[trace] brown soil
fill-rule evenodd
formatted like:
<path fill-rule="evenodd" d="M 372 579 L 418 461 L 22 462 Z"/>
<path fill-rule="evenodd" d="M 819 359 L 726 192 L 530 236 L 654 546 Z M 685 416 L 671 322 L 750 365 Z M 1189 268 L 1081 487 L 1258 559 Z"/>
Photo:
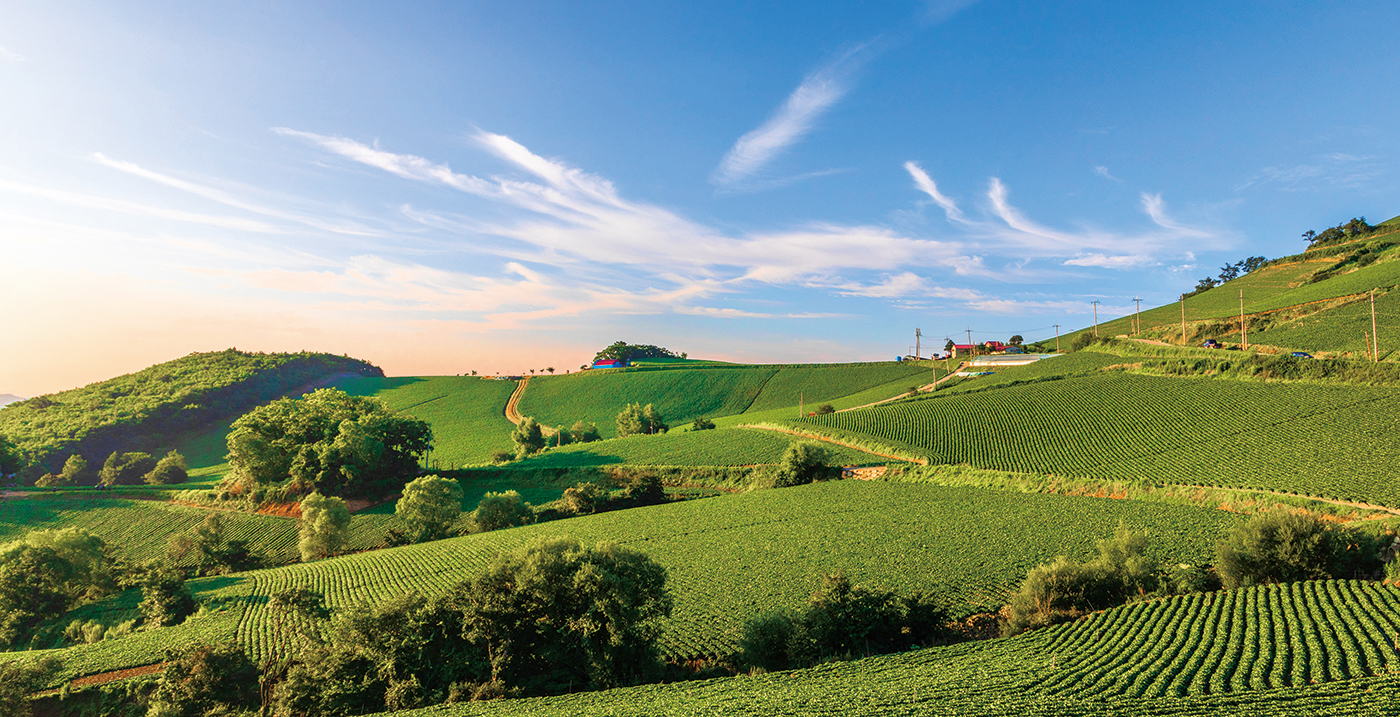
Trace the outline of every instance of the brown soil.
<path fill-rule="evenodd" d="M 865 480 L 875 480 L 883 476 L 888 467 L 886 466 L 876 466 L 872 467 L 858 467 L 844 468 L 842 476 L 844 479 Z"/>
<path fill-rule="evenodd" d="M 152 664 L 86 676 L 74 679 L 69 684 L 71 689 L 79 688 L 102 684 L 153 674 L 164 669 L 165 663 Z M 60 693 L 59 688 L 36 693 L 31 697 L 40 697 Z"/>

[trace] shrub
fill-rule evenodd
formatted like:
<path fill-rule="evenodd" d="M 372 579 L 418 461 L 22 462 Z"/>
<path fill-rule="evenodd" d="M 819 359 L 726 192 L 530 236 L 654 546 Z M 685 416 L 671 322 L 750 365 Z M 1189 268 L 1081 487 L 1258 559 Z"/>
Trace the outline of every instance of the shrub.
<path fill-rule="evenodd" d="M 259 672 L 236 642 L 216 646 L 202 646 L 180 653 L 167 653 L 165 668 L 151 700 L 150 717 L 203 717 L 207 715 L 234 714 L 259 706 Z"/>
<path fill-rule="evenodd" d="M 579 420 L 570 428 L 570 432 L 575 442 L 584 443 L 593 442 L 602 440 L 601 435 L 596 423 L 589 423 L 585 425 L 583 421 Z"/>
<path fill-rule="evenodd" d="M 396 516 L 405 523 L 410 538 L 415 542 L 421 542 L 440 539 L 448 536 L 461 516 L 462 490 L 456 479 L 448 479 L 435 475 L 427 475 L 414 480 L 405 486 L 402 498 L 396 503 Z"/>
<path fill-rule="evenodd" d="M 347 506 L 341 498 L 323 496 L 319 493 L 313 492 L 300 502 L 301 512 L 298 547 L 303 563 L 326 557 L 342 550 L 348 540 L 348 533 L 351 517 Z"/>
<path fill-rule="evenodd" d="M 565 490 L 560 502 L 562 511 L 576 515 L 584 515 L 594 513 L 607 502 L 610 492 L 594 483 L 588 482 L 581 482 Z"/>
<path fill-rule="evenodd" d="M 517 491 L 512 490 L 503 492 L 487 492 L 473 513 L 472 520 L 477 531 L 484 532 L 522 525 L 532 521 L 534 514 L 532 507 L 524 501 Z"/>
<path fill-rule="evenodd" d="M 770 611 L 758 615 L 746 621 L 739 642 L 739 658 L 743 664 L 770 670 L 783 670 L 802 666 L 809 661 L 809 641 L 800 618 L 784 611 Z"/>
<path fill-rule="evenodd" d="M 51 656 L 46 656 L 37 660 L 22 662 L 15 661 L 0 663 L 0 713 L 12 717 L 28 717 L 31 713 L 31 695 L 44 687 L 60 668 L 59 660 Z"/>
<path fill-rule="evenodd" d="M 1217 546 L 1217 568 L 1223 585 L 1228 589 L 1251 585 L 1367 575 L 1381 569 L 1380 545 L 1374 537 L 1328 523 L 1313 515 L 1280 510 L 1255 516 L 1232 531 L 1228 538 Z"/>
<path fill-rule="evenodd" d="M 510 462 L 515 459 L 515 454 L 509 451 L 498 450 L 490 452 L 490 460 L 492 464 L 499 465 Z"/>
<path fill-rule="evenodd" d="M 1099 557 L 1087 563 L 1079 563 L 1061 555 L 1051 563 L 1038 566 L 1029 571 L 1021 587 L 1004 609 L 1003 634 L 1010 635 L 1075 619 L 1090 612 L 1105 609 L 1132 599 L 1158 594 L 1163 588 L 1158 563 L 1147 554 L 1148 544 L 1147 538 L 1120 525 L 1112 538 L 1098 541 Z"/>
<path fill-rule="evenodd" d="M 661 416 L 654 408 L 652 404 L 642 405 L 638 403 L 633 403 L 624 408 L 617 416 L 616 421 L 618 437 L 624 437 L 634 435 L 664 433 L 668 428 Z"/>
<path fill-rule="evenodd" d="M 814 411 L 818 415 L 827 415 L 832 414 L 836 411 L 832 404 L 822 404 Z"/>
<path fill-rule="evenodd" d="M 60 487 L 93 483 L 97 482 L 97 476 L 89 467 L 87 462 L 81 455 L 73 454 L 66 461 L 62 470 L 59 474 L 45 474 L 34 483 L 40 487 Z"/>
<path fill-rule="evenodd" d="M 183 483 L 188 479 L 186 459 L 177 451 L 173 450 L 156 463 L 154 469 L 143 477 L 144 482 L 151 485 L 170 485 Z"/>
<path fill-rule="evenodd" d="M 140 484 L 145 476 L 156 468 L 157 461 L 147 453 L 141 452 L 131 452 L 123 453 L 113 452 L 106 460 L 100 473 L 100 481 L 103 486 L 126 485 L 135 485 Z"/>
<path fill-rule="evenodd" d="M 697 417 L 692 423 L 691 430 L 706 430 L 715 429 L 716 427 L 713 421 L 702 417 Z"/>
<path fill-rule="evenodd" d="M 778 464 L 774 483 L 776 487 L 784 487 L 800 485 L 824 478 L 831 472 L 827 464 L 831 455 L 821 443 L 813 441 L 798 441 L 788 445 Z"/>

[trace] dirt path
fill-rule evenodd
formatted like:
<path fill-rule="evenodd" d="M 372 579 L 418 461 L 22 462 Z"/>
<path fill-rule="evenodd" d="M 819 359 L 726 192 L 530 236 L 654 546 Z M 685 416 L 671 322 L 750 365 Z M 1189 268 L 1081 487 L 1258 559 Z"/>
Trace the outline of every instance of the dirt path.
<path fill-rule="evenodd" d="M 1196 488 L 1233 491 L 1295 498 L 1364 510 L 1380 511 L 1400 516 L 1400 509 L 1367 503 L 1324 498 L 1294 493 L 1253 488 L 1241 488 L 1226 486 L 1212 486 L 1192 484 L 1167 484 L 1191 488 Z"/>
<path fill-rule="evenodd" d="M 131 678 L 153 674 L 164 669 L 165 663 L 152 664 L 86 676 L 74 679 L 69 684 L 71 688 L 78 688 L 108 683 Z M 36 697 L 58 694 L 61 689 L 51 689 L 30 695 Z"/>
<path fill-rule="evenodd" d="M 1173 346 L 1173 344 L 1157 340 L 1129 337 L 1129 340 L 1142 343 L 1161 346 Z"/>
<path fill-rule="evenodd" d="M 509 398 L 504 411 L 505 418 L 514 424 L 518 425 L 525 418 L 518 412 L 518 405 L 530 380 L 528 376 L 518 381 L 515 389 Z"/>
<path fill-rule="evenodd" d="M 956 376 L 956 373 L 964 368 L 965 363 L 961 362 L 958 367 L 941 378 L 933 382 L 916 388 L 920 392 L 928 392 L 933 390 L 938 385 Z M 838 410 L 837 413 L 861 409 L 886 403 L 897 400 L 904 397 L 909 394 L 905 393 L 886 399 L 854 407 Z"/>
<path fill-rule="evenodd" d="M 880 452 L 866 448 L 823 435 L 791 429 L 749 424 L 735 426 L 739 428 L 747 428 L 771 431 L 821 441 L 881 457 L 906 463 L 915 463 L 921 465 L 927 465 L 927 460 L 917 460 Z"/>

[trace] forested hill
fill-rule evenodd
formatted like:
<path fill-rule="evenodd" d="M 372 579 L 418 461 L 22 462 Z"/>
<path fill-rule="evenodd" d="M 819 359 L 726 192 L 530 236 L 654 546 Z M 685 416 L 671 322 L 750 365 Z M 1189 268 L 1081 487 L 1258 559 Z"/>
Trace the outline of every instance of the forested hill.
<path fill-rule="evenodd" d="M 251 353 L 229 349 L 221 352 L 195 353 L 133 373 L 71 390 L 32 398 L 0 407 L 0 433 L 16 443 L 30 466 L 24 474 L 58 471 L 68 456 L 76 452 L 99 465 L 112 451 L 161 451 L 182 434 L 207 428 L 210 424 L 246 412 L 251 407 L 341 375 L 383 377 L 382 369 L 362 360 L 320 353 Z"/>

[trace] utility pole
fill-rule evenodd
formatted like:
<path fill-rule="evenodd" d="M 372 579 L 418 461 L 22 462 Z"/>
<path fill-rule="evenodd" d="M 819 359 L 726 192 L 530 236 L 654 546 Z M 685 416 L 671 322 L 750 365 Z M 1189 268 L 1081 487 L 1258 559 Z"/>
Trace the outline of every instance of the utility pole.
<path fill-rule="evenodd" d="M 799 418 L 805 418 L 805 405 L 804 407 L 805 392 L 801 392 L 799 396 Z"/>
<path fill-rule="evenodd" d="M 1099 335 L 1098 329 L 1097 312 L 1097 305 L 1099 302 L 1097 299 L 1092 301 L 1094 312 L 1094 336 L 1097 338 Z"/>
<path fill-rule="evenodd" d="M 1372 338 L 1373 360 L 1378 362 L 1379 346 L 1379 339 L 1377 329 L 1374 300 L 1375 296 L 1375 289 L 1371 289 L 1370 303 L 1372 326 L 1372 330 L 1371 334 Z"/>
<path fill-rule="evenodd" d="M 1056 331 L 1056 353 L 1059 353 L 1060 349 L 1059 336 L 1059 324 L 1055 324 L 1054 327 Z"/>
<path fill-rule="evenodd" d="M 1241 288 L 1239 293 L 1241 326 L 1241 337 L 1242 349 L 1247 350 L 1247 336 L 1245 322 L 1245 317 L 1243 299 L 1243 292 Z"/>
<path fill-rule="evenodd" d="M 921 358 L 921 329 L 916 328 L 916 343 L 914 355 L 916 361 Z"/>
<path fill-rule="evenodd" d="M 967 331 L 968 342 L 969 350 L 969 354 L 975 356 L 975 351 L 972 345 L 972 342 L 970 328 L 968 328 Z"/>
<path fill-rule="evenodd" d="M 1135 327 L 1134 334 L 1141 334 L 1140 313 L 1140 305 L 1141 299 L 1135 296 L 1134 301 L 1136 305 L 1135 314 Z"/>
<path fill-rule="evenodd" d="M 1184 299 L 1184 295 L 1180 298 L 1181 312 L 1182 339 L 1183 347 L 1187 343 Z"/>

